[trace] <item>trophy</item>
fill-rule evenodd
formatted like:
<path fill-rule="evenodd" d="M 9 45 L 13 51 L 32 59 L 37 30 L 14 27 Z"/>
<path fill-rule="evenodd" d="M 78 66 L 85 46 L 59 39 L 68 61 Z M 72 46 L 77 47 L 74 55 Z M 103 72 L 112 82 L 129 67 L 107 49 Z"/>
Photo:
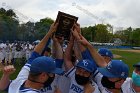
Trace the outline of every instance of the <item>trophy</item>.
<path fill-rule="evenodd" d="M 70 37 L 70 33 L 72 28 L 73 28 L 74 23 L 76 23 L 78 19 L 78 17 L 68 14 L 67 14 L 63 12 L 60 12 L 59 10 L 56 21 L 57 22 L 59 23 L 55 34 L 56 37 L 63 37 L 65 41 L 66 40 L 69 41 Z"/>

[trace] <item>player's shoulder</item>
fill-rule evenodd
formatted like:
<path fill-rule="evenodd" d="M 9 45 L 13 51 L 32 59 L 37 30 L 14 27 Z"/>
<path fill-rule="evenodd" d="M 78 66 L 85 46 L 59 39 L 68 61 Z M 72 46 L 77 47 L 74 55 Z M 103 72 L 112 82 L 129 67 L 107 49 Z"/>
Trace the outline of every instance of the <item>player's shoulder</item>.
<path fill-rule="evenodd" d="M 127 85 L 131 83 L 132 83 L 132 78 L 128 77 L 128 79 L 127 77 L 123 84 Z"/>
<path fill-rule="evenodd" d="M 126 79 L 122 85 L 122 90 L 126 90 L 130 88 L 131 88 L 132 80 L 129 76 L 127 79 L 126 77 Z"/>
<path fill-rule="evenodd" d="M 30 88 L 28 88 L 24 87 L 24 83 L 25 84 L 24 82 L 20 87 L 19 89 L 19 93 L 41 93 L 41 91 L 36 89 Z"/>

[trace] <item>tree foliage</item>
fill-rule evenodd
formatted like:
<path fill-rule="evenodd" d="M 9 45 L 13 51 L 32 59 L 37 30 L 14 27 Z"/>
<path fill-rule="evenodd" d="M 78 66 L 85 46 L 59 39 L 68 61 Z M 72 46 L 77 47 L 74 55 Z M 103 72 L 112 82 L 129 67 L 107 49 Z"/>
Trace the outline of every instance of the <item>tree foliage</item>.
<path fill-rule="evenodd" d="M 47 18 L 40 19 L 40 21 L 34 23 L 29 21 L 25 23 L 19 24 L 20 23 L 16 14 L 12 9 L 6 10 L 4 8 L 0 8 L 0 40 L 5 41 L 9 40 L 10 41 L 18 40 L 25 41 L 33 41 L 38 39 L 42 39 L 43 37 L 48 31 L 50 27 L 50 25 L 55 21 L 50 18 L 46 17 Z M 109 24 L 103 25 L 105 24 L 97 24 L 97 25 L 86 27 L 81 28 L 81 32 L 85 38 L 89 41 L 104 43 L 112 42 L 113 38 L 119 38 L 125 43 L 123 44 L 129 45 L 140 46 L 140 28 L 133 29 L 130 27 L 124 30 L 116 31 L 118 32 L 113 33 L 113 27 Z"/>

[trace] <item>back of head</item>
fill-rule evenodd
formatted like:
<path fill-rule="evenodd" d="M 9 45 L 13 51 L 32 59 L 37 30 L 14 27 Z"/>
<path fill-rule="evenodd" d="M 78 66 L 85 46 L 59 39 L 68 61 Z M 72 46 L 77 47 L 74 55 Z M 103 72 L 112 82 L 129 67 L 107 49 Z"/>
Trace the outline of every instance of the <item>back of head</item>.
<path fill-rule="evenodd" d="M 98 48 L 98 53 L 102 56 L 107 56 L 111 58 L 112 59 L 113 58 L 113 54 L 112 53 L 109 49 L 105 48 L 100 48 L 99 50 Z"/>
<path fill-rule="evenodd" d="M 40 57 L 39 57 L 33 60 L 31 64 L 30 71 L 32 73 L 40 73 L 44 72 L 48 73 L 61 74 L 63 73 L 63 70 L 58 68 L 56 68 L 56 64 L 54 59 L 50 57 L 42 56 Z"/>

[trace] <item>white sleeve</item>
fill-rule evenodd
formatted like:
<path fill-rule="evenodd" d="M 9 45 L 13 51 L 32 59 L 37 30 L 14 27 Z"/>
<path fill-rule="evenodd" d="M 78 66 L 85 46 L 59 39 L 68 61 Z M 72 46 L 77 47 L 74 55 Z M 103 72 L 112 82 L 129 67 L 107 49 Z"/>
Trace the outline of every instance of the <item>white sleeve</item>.
<path fill-rule="evenodd" d="M 20 80 L 27 79 L 29 74 L 30 68 L 30 64 L 25 64 L 25 66 L 23 66 L 16 79 L 22 79 Z"/>
<path fill-rule="evenodd" d="M 100 90 L 103 90 L 104 88 L 102 84 L 101 85 L 101 80 L 103 76 L 97 69 L 93 75 L 92 79 L 95 81 L 98 86 Z"/>

